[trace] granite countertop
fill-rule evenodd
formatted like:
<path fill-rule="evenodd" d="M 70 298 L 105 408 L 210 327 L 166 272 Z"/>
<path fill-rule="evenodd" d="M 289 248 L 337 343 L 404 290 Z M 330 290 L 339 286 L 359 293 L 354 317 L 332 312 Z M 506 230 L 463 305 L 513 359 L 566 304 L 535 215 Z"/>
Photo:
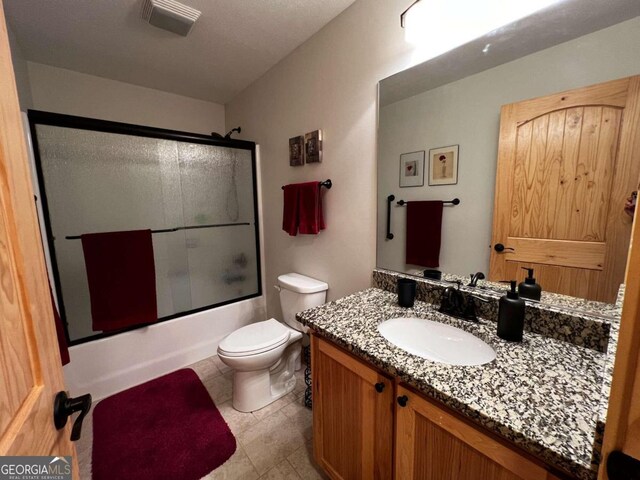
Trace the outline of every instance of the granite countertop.
<path fill-rule="evenodd" d="M 525 332 L 523 343 L 510 343 L 496 336 L 496 322 L 481 319 L 478 324 L 453 318 L 439 313 L 433 304 L 417 301 L 412 309 L 398 307 L 397 295 L 377 288 L 371 288 L 298 314 L 297 318 L 318 333 L 386 372 L 399 377 L 403 381 L 547 462 L 586 480 L 595 479 L 599 460 L 599 438 L 604 420 L 598 417 L 606 411 L 605 376 L 609 374 L 607 367 L 607 354 L 541 335 Z M 498 355 L 495 361 L 481 366 L 456 366 L 428 361 L 394 346 L 378 333 L 377 325 L 388 318 L 410 316 L 433 320 L 452 325 L 474 334 L 492 346 Z"/>

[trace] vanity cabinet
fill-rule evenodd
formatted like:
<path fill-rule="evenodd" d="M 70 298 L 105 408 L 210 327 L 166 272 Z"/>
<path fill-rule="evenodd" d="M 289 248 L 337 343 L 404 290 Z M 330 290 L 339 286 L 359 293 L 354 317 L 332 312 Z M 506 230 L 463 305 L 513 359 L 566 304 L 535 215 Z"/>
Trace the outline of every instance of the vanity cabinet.
<path fill-rule="evenodd" d="M 314 335 L 312 339 L 312 371 L 314 455 L 317 462 L 333 480 L 388 480 L 392 477 L 393 412 L 394 406 L 394 384 L 392 379 L 326 341 Z"/>
<path fill-rule="evenodd" d="M 312 334 L 313 422 L 315 460 L 333 480 L 358 480 L 381 479 L 412 480 L 558 480 L 543 465 L 455 415 L 424 396 L 396 383 L 393 379 L 322 338 Z"/>
<path fill-rule="evenodd" d="M 408 480 L 474 480 L 478 479 L 515 480 L 552 480 L 557 478 L 540 465 L 450 413 L 425 397 L 399 385 L 397 389 L 396 426 L 395 433 L 396 449 L 395 479 Z"/>

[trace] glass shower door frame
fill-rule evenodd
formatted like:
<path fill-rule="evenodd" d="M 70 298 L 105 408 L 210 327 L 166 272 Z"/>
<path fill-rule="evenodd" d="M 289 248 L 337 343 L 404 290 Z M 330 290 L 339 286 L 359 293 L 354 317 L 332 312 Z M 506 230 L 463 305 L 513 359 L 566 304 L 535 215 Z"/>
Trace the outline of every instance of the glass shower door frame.
<path fill-rule="evenodd" d="M 41 196 L 40 200 L 44 217 L 42 221 L 45 227 L 47 243 L 44 247 L 49 249 L 52 269 L 51 273 L 55 288 L 59 313 L 63 322 L 65 334 L 68 344 L 72 346 L 142 328 L 148 325 L 139 325 L 114 332 L 96 334 L 73 340 L 69 337 L 60 275 L 56 257 L 55 244 L 47 197 L 45 180 L 40 155 L 36 126 L 41 125 L 104 132 L 125 135 L 162 139 L 194 144 L 202 144 L 250 151 L 251 155 L 254 224 L 256 255 L 257 292 L 217 303 L 180 312 L 160 318 L 154 324 L 226 305 L 261 296 L 263 292 L 262 285 L 261 258 L 257 185 L 256 146 L 254 142 L 232 139 L 220 139 L 201 134 L 171 130 L 125 123 L 33 110 L 28 110 L 28 116 L 36 170 L 36 174 Z"/>

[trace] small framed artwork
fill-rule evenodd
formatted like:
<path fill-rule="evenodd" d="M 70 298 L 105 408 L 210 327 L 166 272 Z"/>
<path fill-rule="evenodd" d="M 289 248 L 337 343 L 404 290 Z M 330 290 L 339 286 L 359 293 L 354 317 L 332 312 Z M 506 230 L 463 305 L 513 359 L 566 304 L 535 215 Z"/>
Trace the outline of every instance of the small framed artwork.
<path fill-rule="evenodd" d="M 424 185 L 424 173 L 425 151 L 420 151 L 416 152 L 406 153 L 400 155 L 400 187 L 415 187 Z"/>
<path fill-rule="evenodd" d="M 305 147 L 305 151 L 306 163 L 322 163 L 322 130 L 317 130 L 312 132 L 307 133 L 304 137 Z"/>
<path fill-rule="evenodd" d="M 453 145 L 429 150 L 429 178 L 428 183 L 430 186 L 443 185 L 453 185 L 458 183 L 458 161 L 459 145 Z"/>
<path fill-rule="evenodd" d="M 304 165 L 304 137 L 301 135 L 289 139 L 289 148 L 290 166 L 300 166 Z"/>

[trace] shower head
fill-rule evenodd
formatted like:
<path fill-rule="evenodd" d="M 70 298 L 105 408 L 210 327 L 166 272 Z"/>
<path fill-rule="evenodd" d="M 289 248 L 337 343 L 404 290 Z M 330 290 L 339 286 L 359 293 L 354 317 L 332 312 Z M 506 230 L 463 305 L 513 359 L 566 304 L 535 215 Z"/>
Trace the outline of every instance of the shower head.
<path fill-rule="evenodd" d="M 241 128 L 240 126 L 233 129 L 226 134 L 224 138 L 228 140 L 231 139 L 231 136 L 234 132 L 241 133 Z"/>
<path fill-rule="evenodd" d="M 237 127 L 228 132 L 224 137 L 220 134 L 216 132 L 211 132 L 211 136 L 218 139 L 231 140 L 231 136 L 234 132 L 241 133 L 241 127 Z"/>

